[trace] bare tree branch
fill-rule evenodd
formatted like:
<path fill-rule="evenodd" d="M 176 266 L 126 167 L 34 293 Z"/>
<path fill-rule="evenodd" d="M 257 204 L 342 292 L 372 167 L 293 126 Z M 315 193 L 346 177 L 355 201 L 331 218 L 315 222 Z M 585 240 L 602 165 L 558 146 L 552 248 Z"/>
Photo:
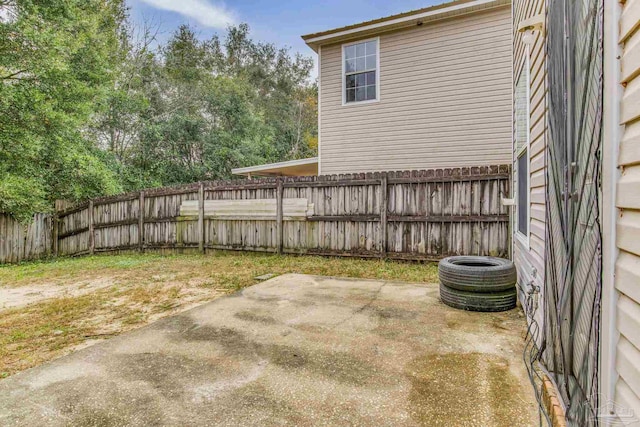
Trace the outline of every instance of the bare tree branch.
<path fill-rule="evenodd" d="M 17 80 L 24 80 L 23 78 L 15 77 L 18 76 L 18 75 L 28 71 L 28 70 L 24 69 L 26 70 L 20 70 L 6 76 L 0 77 L 0 80 L 10 80 L 8 79 Z"/>

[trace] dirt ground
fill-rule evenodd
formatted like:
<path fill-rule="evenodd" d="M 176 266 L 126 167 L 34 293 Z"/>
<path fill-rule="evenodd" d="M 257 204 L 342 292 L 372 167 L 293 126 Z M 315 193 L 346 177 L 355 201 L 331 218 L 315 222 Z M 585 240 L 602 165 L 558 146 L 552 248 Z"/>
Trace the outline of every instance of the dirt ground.
<path fill-rule="evenodd" d="M 384 280 L 339 279 L 288 273 L 133 331 L 0 381 L 0 425 L 120 425 L 319 426 L 531 426 L 537 424 L 536 404 L 522 360 L 525 319 L 518 309 L 503 313 L 472 313 L 452 309 L 439 302 L 437 286 Z"/>
<path fill-rule="evenodd" d="M 299 273 L 422 282 L 436 281 L 437 269 L 433 264 L 406 263 L 389 261 L 312 257 L 280 256 L 265 254 L 217 251 L 206 255 L 187 255 L 165 256 L 146 254 L 86 257 L 0 267 L 0 378 L 5 377 L 168 316 L 172 315 L 260 282 L 256 277 L 269 274 Z"/>

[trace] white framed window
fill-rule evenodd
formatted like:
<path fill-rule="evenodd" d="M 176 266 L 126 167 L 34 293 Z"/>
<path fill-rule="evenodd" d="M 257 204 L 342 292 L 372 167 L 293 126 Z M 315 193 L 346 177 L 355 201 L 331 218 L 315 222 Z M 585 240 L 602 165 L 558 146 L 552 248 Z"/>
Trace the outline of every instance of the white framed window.
<path fill-rule="evenodd" d="M 514 112 L 515 116 L 514 125 L 514 175 L 516 199 L 515 226 L 515 235 L 529 248 L 530 202 L 530 128 L 530 72 L 529 49 L 526 45 L 521 71 L 516 82 L 514 94 Z"/>
<path fill-rule="evenodd" d="M 347 105 L 371 102 L 377 102 L 379 99 L 379 37 L 375 38 L 342 45 L 342 93 L 343 105 Z"/>

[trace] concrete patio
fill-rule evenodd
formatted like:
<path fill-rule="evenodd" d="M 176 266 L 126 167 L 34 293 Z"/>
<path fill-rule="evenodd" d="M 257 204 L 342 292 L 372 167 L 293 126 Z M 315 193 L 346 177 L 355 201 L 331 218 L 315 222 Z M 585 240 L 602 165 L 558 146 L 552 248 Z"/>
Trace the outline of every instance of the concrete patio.
<path fill-rule="evenodd" d="M 284 275 L 199 307 L 0 381 L 0 425 L 152 426 L 156 425 L 249 426 L 287 425 L 418 426 L 530 426 L 537 423 L 537 407 L 521 356 L 526 322 L 519 310 L 494 314 L 471 313 L 454 310 L 439 302 L 437 285 L 327 278 L 301 275 Z"/>

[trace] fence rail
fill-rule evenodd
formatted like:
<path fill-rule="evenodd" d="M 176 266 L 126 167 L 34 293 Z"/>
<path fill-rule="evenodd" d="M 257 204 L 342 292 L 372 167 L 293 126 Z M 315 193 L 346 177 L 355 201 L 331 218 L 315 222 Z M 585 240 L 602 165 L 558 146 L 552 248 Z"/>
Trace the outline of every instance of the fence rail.
<path fill-rule="evenodd" d="M 96 199 L 57 212 L 52 222 L 52 250 L 55 255 L 65 256 L 115 251 L 144 250 L 196 251 L 217 249 L 345 256 L 380 257 L 420 260 L 436 260 L 448 255 L 465 254 L 508 256 L 508 212 L 500 198 L 509 197 L 510 166 L 492 166 L 418 171 L 336 175 L 313 177 L 289 177 L 231 181 L 202 182 L 182 186 L 149 190 Z M 301 203 L 308 207 L 306 215 L 300 212 Z"/>

